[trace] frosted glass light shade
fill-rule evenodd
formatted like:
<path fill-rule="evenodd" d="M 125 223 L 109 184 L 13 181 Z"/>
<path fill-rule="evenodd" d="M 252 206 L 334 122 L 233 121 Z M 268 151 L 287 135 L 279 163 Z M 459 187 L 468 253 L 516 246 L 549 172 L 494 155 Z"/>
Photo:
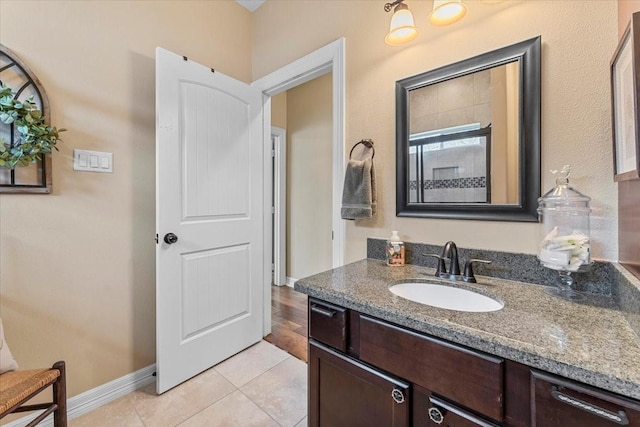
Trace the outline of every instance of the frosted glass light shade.
<path fill-rule="evenodd" d="M 391 20 L 389 31 L 385 38 L 385 43 L 392 46 L 398 46 L 413 40 L 418 36 L 419 32 L 415 26 L 413 16 L 406 5 L 400 4 L 395 10 Z"/>
<path fill-rule="evenodd" d="M 429 21 L 436 26 L 445 26 L 457 22 L 465 16 L 467 11 L 467 6 L 460 0 L 434 0 L 433 6 L 433 10 L 429 16 Z"/>

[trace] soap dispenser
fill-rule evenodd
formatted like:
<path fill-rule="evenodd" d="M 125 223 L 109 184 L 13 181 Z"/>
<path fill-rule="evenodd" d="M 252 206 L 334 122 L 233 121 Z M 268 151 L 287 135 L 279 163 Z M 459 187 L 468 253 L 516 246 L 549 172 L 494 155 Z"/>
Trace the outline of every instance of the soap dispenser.
<path fill-rule="evenodd" d="M 392 235 L 387 242 L 386 253 L 386 257 L 387 265 L 392 266 L 404 266 L 405 262 L 405 247 L 404 242 L 402 242 L 398 235 L 398 231 L 392 231 Z"/>

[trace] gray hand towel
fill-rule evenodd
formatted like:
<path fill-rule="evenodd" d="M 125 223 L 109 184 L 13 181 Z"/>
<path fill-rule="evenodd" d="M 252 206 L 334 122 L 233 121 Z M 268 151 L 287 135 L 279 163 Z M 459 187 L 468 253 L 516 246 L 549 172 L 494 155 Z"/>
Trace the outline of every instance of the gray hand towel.
<path fill-rule="evenodd" d="M 345 176 L 343 191 L 341 215 L 342 219 L 353 220 L 371 218 L 376 213 L 377 203 L 375 172 L 372 159 L 368 158 L 364 160 L 359 160 L 349 159 L 347 166 Z"/>

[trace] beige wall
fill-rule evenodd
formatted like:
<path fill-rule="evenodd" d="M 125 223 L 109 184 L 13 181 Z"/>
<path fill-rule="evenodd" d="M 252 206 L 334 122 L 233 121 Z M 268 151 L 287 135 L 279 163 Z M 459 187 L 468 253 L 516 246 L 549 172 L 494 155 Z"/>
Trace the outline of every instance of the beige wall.
<path fill-rule="evenodd" d="M 61 358 L 68 363 L 69 396 L 73 396 L 155 362 L 155 82 L 155 47 L 160 45 L 243 81 L 251 80 L 251 14 L 234 2 L 186 1 L 0 1 L 0 42 L 16 52 L 37 74 L 48 93 L 54 125 L 68 129 L 53 160 L 53 195 L 0 195 L 0 311 L 11 348 L 22 368 L 44 367 Z M 81 173 L 72 171 L 72 148 L 114 152 L 114 174 Z"/>
<path fill-rule="evenodd" d="M 543 192 L 552 187 L 554 180 L 548 171 L 569 163 L 573 165 L 572 185 L 593 198 L 592 232 L 594 258 L 617 259 L 616 223 L 617 197 L 612 175 L 609 91 L 609 62 L 617 41 L 617 7 L 615 1 L 512 1 L 497 3 L 469 1 L 469 12 L 462 22 L 449 27 L 437 28 L 426 24 L 431 1 L 409 1 L 421 33 L 419 39 L 404 47 L 396 48 L 385 45 L 383 40 L 391 15 L 383 11 L 380 3 L 356 1 L 302 1 L 290 2 L 269 0 L 255 12 L 253 18 L 253 78 L 259 78 L 304 55 L 341 37 L 346 38 L 346 147 L 363 138 L 372 138 L 376 143 L 376 164 L 379 187 L 379 213 L 375 219 L 347 224 L 347 262 L 366 257 L 366 237 L 385 238 L 396 228 L 404 240 L 440 244 L 453 239 L 461 246 L 529 253 L 536 253 L 541 232 L 539 223 L 522 223 L 403 218 L 395 217 L 395 118 L 394 81 L 539 35 L 543 41 L 542 66 L 542 164 Z M 354 18 L 368 26 L 354 25 Z M 288 31 L 273 31 L 285 27 Z"/>
<path fill-rule="evenodd" d="M 287 277 L 298 279 L 332 268 L 332 243 L 331 239 L 332 217 L 332 74 L 330 73 L 287 91 L 287 254 L 286 271 Z"/>
<path fill-rule="evenodd" d="M 618 34 L 620 38 L 629 24 L 632 13 L 640 11 L 640 0 L 618 0 Z"/>
<path fill-rule="evenodd" d="M 287 127 L 287 93 L 286 91 L 271 97 L 271 122 L 272 126 L 281 127 L 279 128 L 286 129 Z"/>

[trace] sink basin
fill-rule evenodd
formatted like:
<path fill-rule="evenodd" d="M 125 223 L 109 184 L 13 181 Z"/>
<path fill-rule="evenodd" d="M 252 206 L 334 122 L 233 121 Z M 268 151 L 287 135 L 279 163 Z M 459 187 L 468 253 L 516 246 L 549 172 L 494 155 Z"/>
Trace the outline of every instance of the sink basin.
<path fill-rule="evenodd" d="M 388 289 L 393 293 L 401 297 L 412 301 L 431 306 L 441 308 L 458 311 L 471 312 L 488 312 L 500 310 L 504 307 L 503 303 L 494 299 L 470 290 L 438 284 L 419 282 L 407 282 L 393 285 Z"/>

